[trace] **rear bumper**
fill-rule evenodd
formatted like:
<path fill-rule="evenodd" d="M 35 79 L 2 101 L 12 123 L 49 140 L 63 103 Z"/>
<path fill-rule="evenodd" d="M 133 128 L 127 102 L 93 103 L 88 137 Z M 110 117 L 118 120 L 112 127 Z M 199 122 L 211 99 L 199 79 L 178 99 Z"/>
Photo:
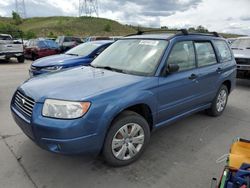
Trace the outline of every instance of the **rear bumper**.
<path fill-rule="evenodd" d="M 14 57 L 16 57 L 24 55 L 24 53 L 22 52 L 0 52 L 0 56 Z"/>

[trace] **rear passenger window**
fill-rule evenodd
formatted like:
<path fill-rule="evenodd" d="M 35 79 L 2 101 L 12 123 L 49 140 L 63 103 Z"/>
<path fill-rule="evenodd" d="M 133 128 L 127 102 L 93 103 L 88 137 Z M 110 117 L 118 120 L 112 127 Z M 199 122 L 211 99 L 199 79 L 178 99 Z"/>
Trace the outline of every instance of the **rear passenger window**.
<path fill-rule="evenodd" d="M 223 62 L 232 60 L 232 55 L 230 50 L 228 46 L 225 41 L 219 40 L 215 40 L 214 42 L 217 47 L 219 52 L 220 58 Z"/>
<path fill-rule="evenodd" d="M 191 41 L 182 41 L 184 42 L 179 42 L 175 44 L 172 50 L 168 59 L 168 64 L 177 64 L 179 67 L 179 71 L 191 69 L 196 67 L 195 62 L 195 55 L 194 51 L 193 42 Z"/>
<path fill-rule="evenodd" d="M 197 55 L 198 65 L 200 67 L 217 63 L 217 62 L 214 50 L 211 43 L 209 42 L 195 42 L 195 46 Z"/>

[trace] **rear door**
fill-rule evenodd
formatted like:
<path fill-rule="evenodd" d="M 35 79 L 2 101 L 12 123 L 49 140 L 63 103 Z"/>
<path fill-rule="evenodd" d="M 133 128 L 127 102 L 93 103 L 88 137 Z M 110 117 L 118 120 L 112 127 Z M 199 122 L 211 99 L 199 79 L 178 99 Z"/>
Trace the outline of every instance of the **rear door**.
<path fill-rule="evenodd" d="M 207 41 L 196 40 L 194 43 L 196 53 L 198 69 L 198 77 L 197 79 L 199 83 L 199 96 L 197 99 L 200 105 L 201 104 L 206 104 L 212 101 L 218 89 L 217 82 L 222 72 L 222 66 L 218 61 L 218 57 L 216 56 L 215 49 L 211 41 L 207 40 Z"/>
<path fill-rule="evenodd" d="M 166 65 L 171 64 L 176 64 L 180 67 L 178 72 L 173 73 L 163 76 L 159 78 L 158 103 L 158 123 L 164 122 L 169 119 L 189 111 L 197 107 L 197 102 L 196 100 L 198 92 L 199 87 L 199 83 L 197 79 L 197 75 L 198 73 L 196 67 L 195 51 L 194 48 L 193 41 L 177 41 L 173 46 L 167 60 Z"/>

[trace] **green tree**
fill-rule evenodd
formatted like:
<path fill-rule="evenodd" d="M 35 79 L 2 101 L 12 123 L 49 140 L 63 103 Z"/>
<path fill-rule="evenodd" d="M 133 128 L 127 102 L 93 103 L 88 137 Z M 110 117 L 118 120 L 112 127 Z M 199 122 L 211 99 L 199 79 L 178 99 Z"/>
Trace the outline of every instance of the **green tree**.
<path fill-rule="evenodd" d="M 208 32 L 208 28 L 207 30 L 204 26 L 200 25 L 196 28 L 196 31 L 201 32 L 201 33 Z"/>
<path fill-rule="evenodd" d="M 14 24 L 16 25 L 20 25 L 22 23 L 22 19 L 18 13 L 14 11 L 12 11 L 12 19 L 14 20 Z"/>
<path fill-rule="evenodd" d="M 104 28 L 104 31 L 109 32 L 111 31 L 111 27 L 110 24 L 106 24 Z"/>
<path fill-rule="evenodd" d="M 37 37 L 35 33 L 29 30 L 29 32 L 28 30 L 25 34 L 24 32 L 24 36 L 27 40 L 28 39 L 36 38 Z"/>

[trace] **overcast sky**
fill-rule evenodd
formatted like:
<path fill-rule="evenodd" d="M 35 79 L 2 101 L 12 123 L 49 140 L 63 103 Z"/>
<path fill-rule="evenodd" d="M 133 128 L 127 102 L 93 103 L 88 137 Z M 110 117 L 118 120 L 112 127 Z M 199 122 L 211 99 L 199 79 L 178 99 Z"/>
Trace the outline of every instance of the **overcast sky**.
<path fill-rule="evenodd" d="M 158 27 L 163 26 L 183 28 L 188 27 L 195 27 L 199 25 L 203 25 L 211 31 L 245 34 L 250 35 L 250 0 L 98 0 L 99 10 L 99 16 L 115 20 L 123 23 L 144 26 Z M 25 0 L 27 16 L 29 17 L 40 16 L 53 16 L 57 15 L 72 16 L 78 16 L 78 4 L 79 0 Z M 15 0 L 0 0 L 0 16 L 11 16 L 11 11 L 15 9 Z"/>

